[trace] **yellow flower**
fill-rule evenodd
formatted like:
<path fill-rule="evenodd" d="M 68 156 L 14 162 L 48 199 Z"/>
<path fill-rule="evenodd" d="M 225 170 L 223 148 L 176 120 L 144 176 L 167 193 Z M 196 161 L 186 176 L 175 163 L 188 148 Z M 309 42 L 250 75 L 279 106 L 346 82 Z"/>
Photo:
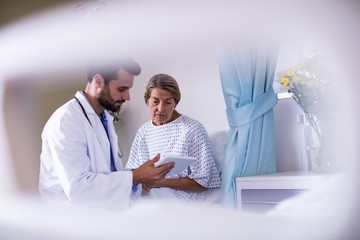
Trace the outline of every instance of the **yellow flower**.
<path fill-rule="evenodd" d="M 288 70 L 287 72 L 286 70 L 286 75 L 290 77 L 294 75 L 295 73 L 295 71 L 293 70 Z"/>
<path fill-rule="evenodd" d="M 285 77 L 283 77 L 279 80 L 281 81 L 281 85 L 286 87 L 287 86 L 289 85 L 289 78 Z"/>

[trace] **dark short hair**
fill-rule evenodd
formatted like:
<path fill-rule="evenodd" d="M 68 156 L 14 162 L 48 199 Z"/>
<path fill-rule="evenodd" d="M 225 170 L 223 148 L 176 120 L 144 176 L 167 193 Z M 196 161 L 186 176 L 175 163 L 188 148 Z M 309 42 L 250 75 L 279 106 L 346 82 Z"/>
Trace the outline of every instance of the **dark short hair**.
<path fill-rule="evenodd" d="M 128 57 L 121 59 L 117 61 L 107 62 L 92 62 L 92 63 L 88 65 L 87 74 L 87 78 L 88 82 L 91 82 L 94 76 L 94 75 L 99 74 L 103 77 L 105 84 L 117 78 L 118 70 L 123 69 L 135 76 L 139 75 L 141 71 L 141 68 L 139 64 L 132 59 Z"/>
<path fill-rule="evenodd" d="M 177 105 L 180 101 L 181 97 L 181 93 L 177 82 L 174 78 L 169 75 L 165 74 L 157 74 L 153 76 L 152 76 L 148 82 L 144 95 L 144 99 L 146 104 L 148 103 L 149 97 L 150 99 L 152 89 L 157 88 L 159 88 L 167 91 L 171 93 L 173 97 L 176 104 Z"/>

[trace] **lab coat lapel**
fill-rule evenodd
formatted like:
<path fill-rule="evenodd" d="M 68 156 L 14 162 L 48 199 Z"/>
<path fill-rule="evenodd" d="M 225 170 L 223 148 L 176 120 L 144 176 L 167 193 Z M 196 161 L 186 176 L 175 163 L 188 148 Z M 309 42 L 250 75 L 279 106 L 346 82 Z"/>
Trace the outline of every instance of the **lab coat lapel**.
<path fill-rule="evenodd" d="M 118 139 L 113 122 L 114 117 L 109 113 L 105 110 L 106 117 L 108 121 L 109 139 L 107 136 L 100 119 L 82 92 L 78 91 L 75 96 L 80 102 L 83 106 L 86 113 L 91 123 L 92 127 L 104 155 L 106 160 L 105 161 L 108 167 L 110 168 L 110 153 L 108 150 L 110 147 L 110 141 L 111 143 L 114 159 L 117 170 L 123 170 L 123 167 L 119 150 Z"/>
<path fill-rule="evenodd" d="M 84 109 L 91 123 L 92 132 L 93 132 L 101 149 L 103 155 L 104 163 L 107 167 L 107 169 L 110 169 L 110 143 L 105 131 L 105 130 L 98 115 L 97 115 L 92 107 L 84 95 L 80 92 L 81 91 L 77 92 L 75 96 L 80 102 L 83 106 Z M 108 118 L 109 113 L 106 117 Z M 116 155 L 113 156 L 117 156 L 117 153 Z M 99 158 L 99 156 L 96 157 Z"/>

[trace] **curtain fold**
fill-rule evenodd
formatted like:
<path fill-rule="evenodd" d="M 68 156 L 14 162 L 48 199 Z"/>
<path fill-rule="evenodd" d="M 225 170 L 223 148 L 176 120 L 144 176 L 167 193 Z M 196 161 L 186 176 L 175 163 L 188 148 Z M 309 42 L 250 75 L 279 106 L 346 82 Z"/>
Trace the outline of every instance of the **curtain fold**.
<path fill-rule="evenodd" d="M 229 132 L 222 169 L 222 184 L 221 191 L 223 204 L 234 207 L 236 206 L 236 192 L 235 179 L 236 177 L 274 173 L 276 170 L 275 147 L 274 140 L 274 124 L 273 107 L 277 103 L 277 99 L 273 89 L 273 84 L 277 58 L 277 49 L 271 48 L 261 48 L 257 48 L 235 49 L 220 49 L 218 58 L 221 83 L 227 109 L 226 112 L 229 125 Z"/>

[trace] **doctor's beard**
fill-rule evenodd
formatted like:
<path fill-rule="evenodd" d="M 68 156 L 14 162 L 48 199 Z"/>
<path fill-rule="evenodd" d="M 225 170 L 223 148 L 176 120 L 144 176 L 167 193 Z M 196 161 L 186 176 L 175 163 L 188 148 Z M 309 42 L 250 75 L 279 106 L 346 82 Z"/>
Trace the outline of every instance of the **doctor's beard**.
<path fill-rule="evenodd" d="M 115 112 L 119 111 L 121 107 L 122 103 L 126 102 L 123 100 L 114 101 L 114 100 L 110 95 L 108 86 L 105 86 L 101 92 L 99 93 L 98 100 L 101 105 L 101 106 L 110 111 Z M 116 105 L 117 104 L 119 105 Z"/>

